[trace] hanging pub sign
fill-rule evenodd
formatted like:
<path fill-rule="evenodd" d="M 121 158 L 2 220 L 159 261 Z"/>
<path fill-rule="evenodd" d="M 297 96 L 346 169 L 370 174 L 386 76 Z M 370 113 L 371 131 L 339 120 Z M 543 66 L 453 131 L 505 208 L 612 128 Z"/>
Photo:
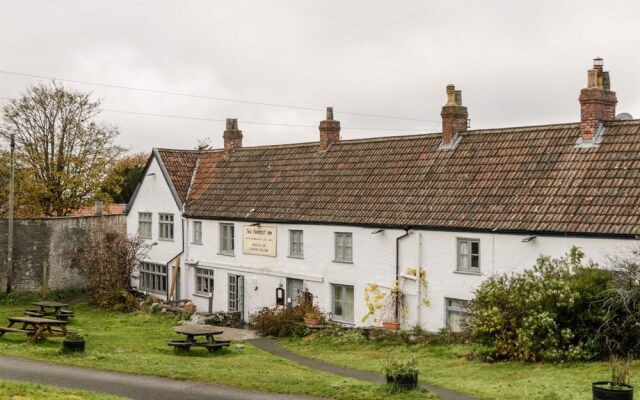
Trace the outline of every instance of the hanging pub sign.
<path fill-rule="evenodd" d="M 243 228 L 243 254 L 249 254 L 276 257 L 276 226 L 244 225 Z"/>

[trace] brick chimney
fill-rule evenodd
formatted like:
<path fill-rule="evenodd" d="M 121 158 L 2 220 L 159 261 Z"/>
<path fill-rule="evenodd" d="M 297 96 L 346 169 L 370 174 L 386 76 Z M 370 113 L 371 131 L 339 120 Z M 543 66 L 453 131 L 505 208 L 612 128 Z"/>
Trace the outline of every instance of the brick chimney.
<path fill-rule="evenodd" d="M 583 142 L 592 142 L 601 124 L 606 121 L 611 121 L 615 120 L 615 109 L 617 102 L 616 93 L 610 90 L 609 71 L 603 71 L 603 61 L 600 57 L 593 60 L 593 69 L 588 70 L 588 81 L 587 88 L 582 89 L 579 98 L 581 109 L 581 137 Z"/>
<path fill-rule="evenodd" d="M 320 133 L 320 137 L 319 150 L 324 150 L 328 148 L 330 144 L 339 140 L 340 136 L 340 122 L 333 119 L 333 107 L 327 107 L 326 114 L 326 119 L 320 122 L 319 129 Z"/>
<path fill-rule="evenodd" d="M 455 87 L 453 84 L 449 84 L 446 89 L 447 95 L 447 102 L 442 108 L 441 114 L 442 120 L 442 146 L 452 146 L 457 133 L 467 131 L 468 117 L 467 107 L 462 106 L 462 96 L 460 90 L 455 91 Z"/>
<path fill-rule="evenodd" d="M 237 119 L 226 118 L 226 128 L 223 135 L 224 141 L 224 150 L 225 154 L 231 154 L 236 150 L 242 148 L 242 137 L 243 139 L 242 131 L 238 130 L 238 124 Z"/>

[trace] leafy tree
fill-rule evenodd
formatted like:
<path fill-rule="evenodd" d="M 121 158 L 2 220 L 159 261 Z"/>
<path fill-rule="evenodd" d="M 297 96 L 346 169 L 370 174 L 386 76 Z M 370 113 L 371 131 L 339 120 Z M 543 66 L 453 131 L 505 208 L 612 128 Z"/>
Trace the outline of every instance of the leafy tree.
<path fill-rule="evenodd" d="M 131 197 L 134 191 L 145 166 L 146 162 L 148 158 L 148 154 L 142 152 L 123 157 L 116 162 L 115 166 L 103 182 L 101 189 L 101 195 L 97 196 L 108 202 L 123 203 L 127 203 Z"/>
<path fill-rule="evenodd" d="M 99 113 L 100 100 L 90 101 L 89 94 L 66 89 L 55 81 L 49 84 L 41 83 L 31 87 L 19 98 L 10 100 L 3 108 L 3 123 L 0 129 L 0 135 L 7 137 L 11 134 L 15 134 L 16 142 L 16 174 L 28 179 L 23 179 L 20 189 L 23 193 L 25 205 L 23 209 L 36 214 L 63 216 L 89 203 L 112 167 L 113 161 L 125 150 L 113 143 L 119 132 L 116 127 L 93 120 Z"/>
<path fill-rule="evenodd" d="M 84 244 L 78 248 L 71 256 L 70 267 L 77 270 L 80 275 L 87 279 L 90 294 L 92 298 L 100 307 L 120 311 L 129 311 L 135 306 L 135 302 L 128 291 L 130 279 L 140 263 L 146 256 L 152 245 L 137 237 L 127 237 L 125 234 L 110 230 L 96 232 L 89 236 Z"/>

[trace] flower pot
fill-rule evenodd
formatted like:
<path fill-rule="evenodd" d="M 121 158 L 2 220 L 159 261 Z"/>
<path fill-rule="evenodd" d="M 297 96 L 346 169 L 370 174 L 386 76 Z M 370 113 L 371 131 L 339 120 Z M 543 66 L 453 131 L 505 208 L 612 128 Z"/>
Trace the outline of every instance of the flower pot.
<path fill-rule="evenodd" d="M 622 388 L 618 389 L 612 389 L 610 383 L 610 382 L 603 381 L 601 382 L 596 382 L 592 383 L 592 392 L 593 400 L 633 400 L 633 386 L 624 384 Z"/>
<path fill-rule="evenodd" d="M 196 311 L 196 305 L 193 303 L 186 303 L 184 307 L 184 312 L 188 314 L 194 314 Z"/>
<path fill-rule="evenodd" d="M 81 341 L 63 341 L 63 352 L 69 352 L 73 353 L 78 352 L 84 352 L 85 350 L 85 341 L 83 340 Z"/>
<path fill-rule="evenodd" d="M 417 388 L 418 378 L 418 371 L 410 373 L 386 374 L 386 381 L 388 385 L 391 385 L 398 389 L 403 390 L 411 390 Z"/>
<path fill-rule="evenodd" d="M 392 331 L 396 331 L 399 330 L 400 326 L 400 323 L 398 322 L 383 322 L 382 324 L 384 329 Z"/>
<path fill-rule="evenodd" d="M 315 327 L 319 325 L 319 319 L 311 318 L 304 318 L 304 323 L 308 326 Z"/>

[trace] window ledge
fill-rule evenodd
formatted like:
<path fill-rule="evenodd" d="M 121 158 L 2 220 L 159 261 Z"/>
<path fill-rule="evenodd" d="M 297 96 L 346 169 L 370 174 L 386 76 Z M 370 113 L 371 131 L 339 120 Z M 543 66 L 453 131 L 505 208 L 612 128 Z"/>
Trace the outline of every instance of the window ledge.
<path fill-rule="evenodd" d="M 289 257 L 287 258 L 300 259 L 304 259 L 304 256 L 300 256 L 290 255 L 286 257 Z"/>
<path fill-rule="evenodd" d="M 355 325 L 354 321 L 342 320 L 334 317 L 334 318 L 329 321 L 337 323 L 344 325 L 355 326 Z"/>
<path fill-rule="evenodd" d="M 453 273 L 467 275 L 473 275 L 480 276 L 482 275 L 480 271 L 475 272 L 477 271 L 463 270 L 454 270 Z"/>
<path fill-rule="evenodd" d="M 231 257 L 235 257 L 235 253 L 230 253 L 218 252 L 217 255 L 219 255 Z"/>
<path fill-rule="evenodd" d="M 335 260 L 331 260 L 336 263 L 353 264 L 353 261 L 339 260 L 337 260 L 333 259 Z"/>
<path fill-rule="evenodd" d="M 200 293 L 197 292 L 193 293 L 193 296 L 203 298 L 209 299 L 209 297 L 208 293 Z M 214 296 L 211 298 L 215 298 L 215 293 Z"/>
<path fill-rule="evenodd" d="M 172 238 L 158 238 L 159 241 L 172 242 L 175 240 Z"/>
<path fill-rule="evenodd" d="M 192 242 L 189 244 L 196 245 L 201 245 L 204 243 L 200 242 Z"/>

